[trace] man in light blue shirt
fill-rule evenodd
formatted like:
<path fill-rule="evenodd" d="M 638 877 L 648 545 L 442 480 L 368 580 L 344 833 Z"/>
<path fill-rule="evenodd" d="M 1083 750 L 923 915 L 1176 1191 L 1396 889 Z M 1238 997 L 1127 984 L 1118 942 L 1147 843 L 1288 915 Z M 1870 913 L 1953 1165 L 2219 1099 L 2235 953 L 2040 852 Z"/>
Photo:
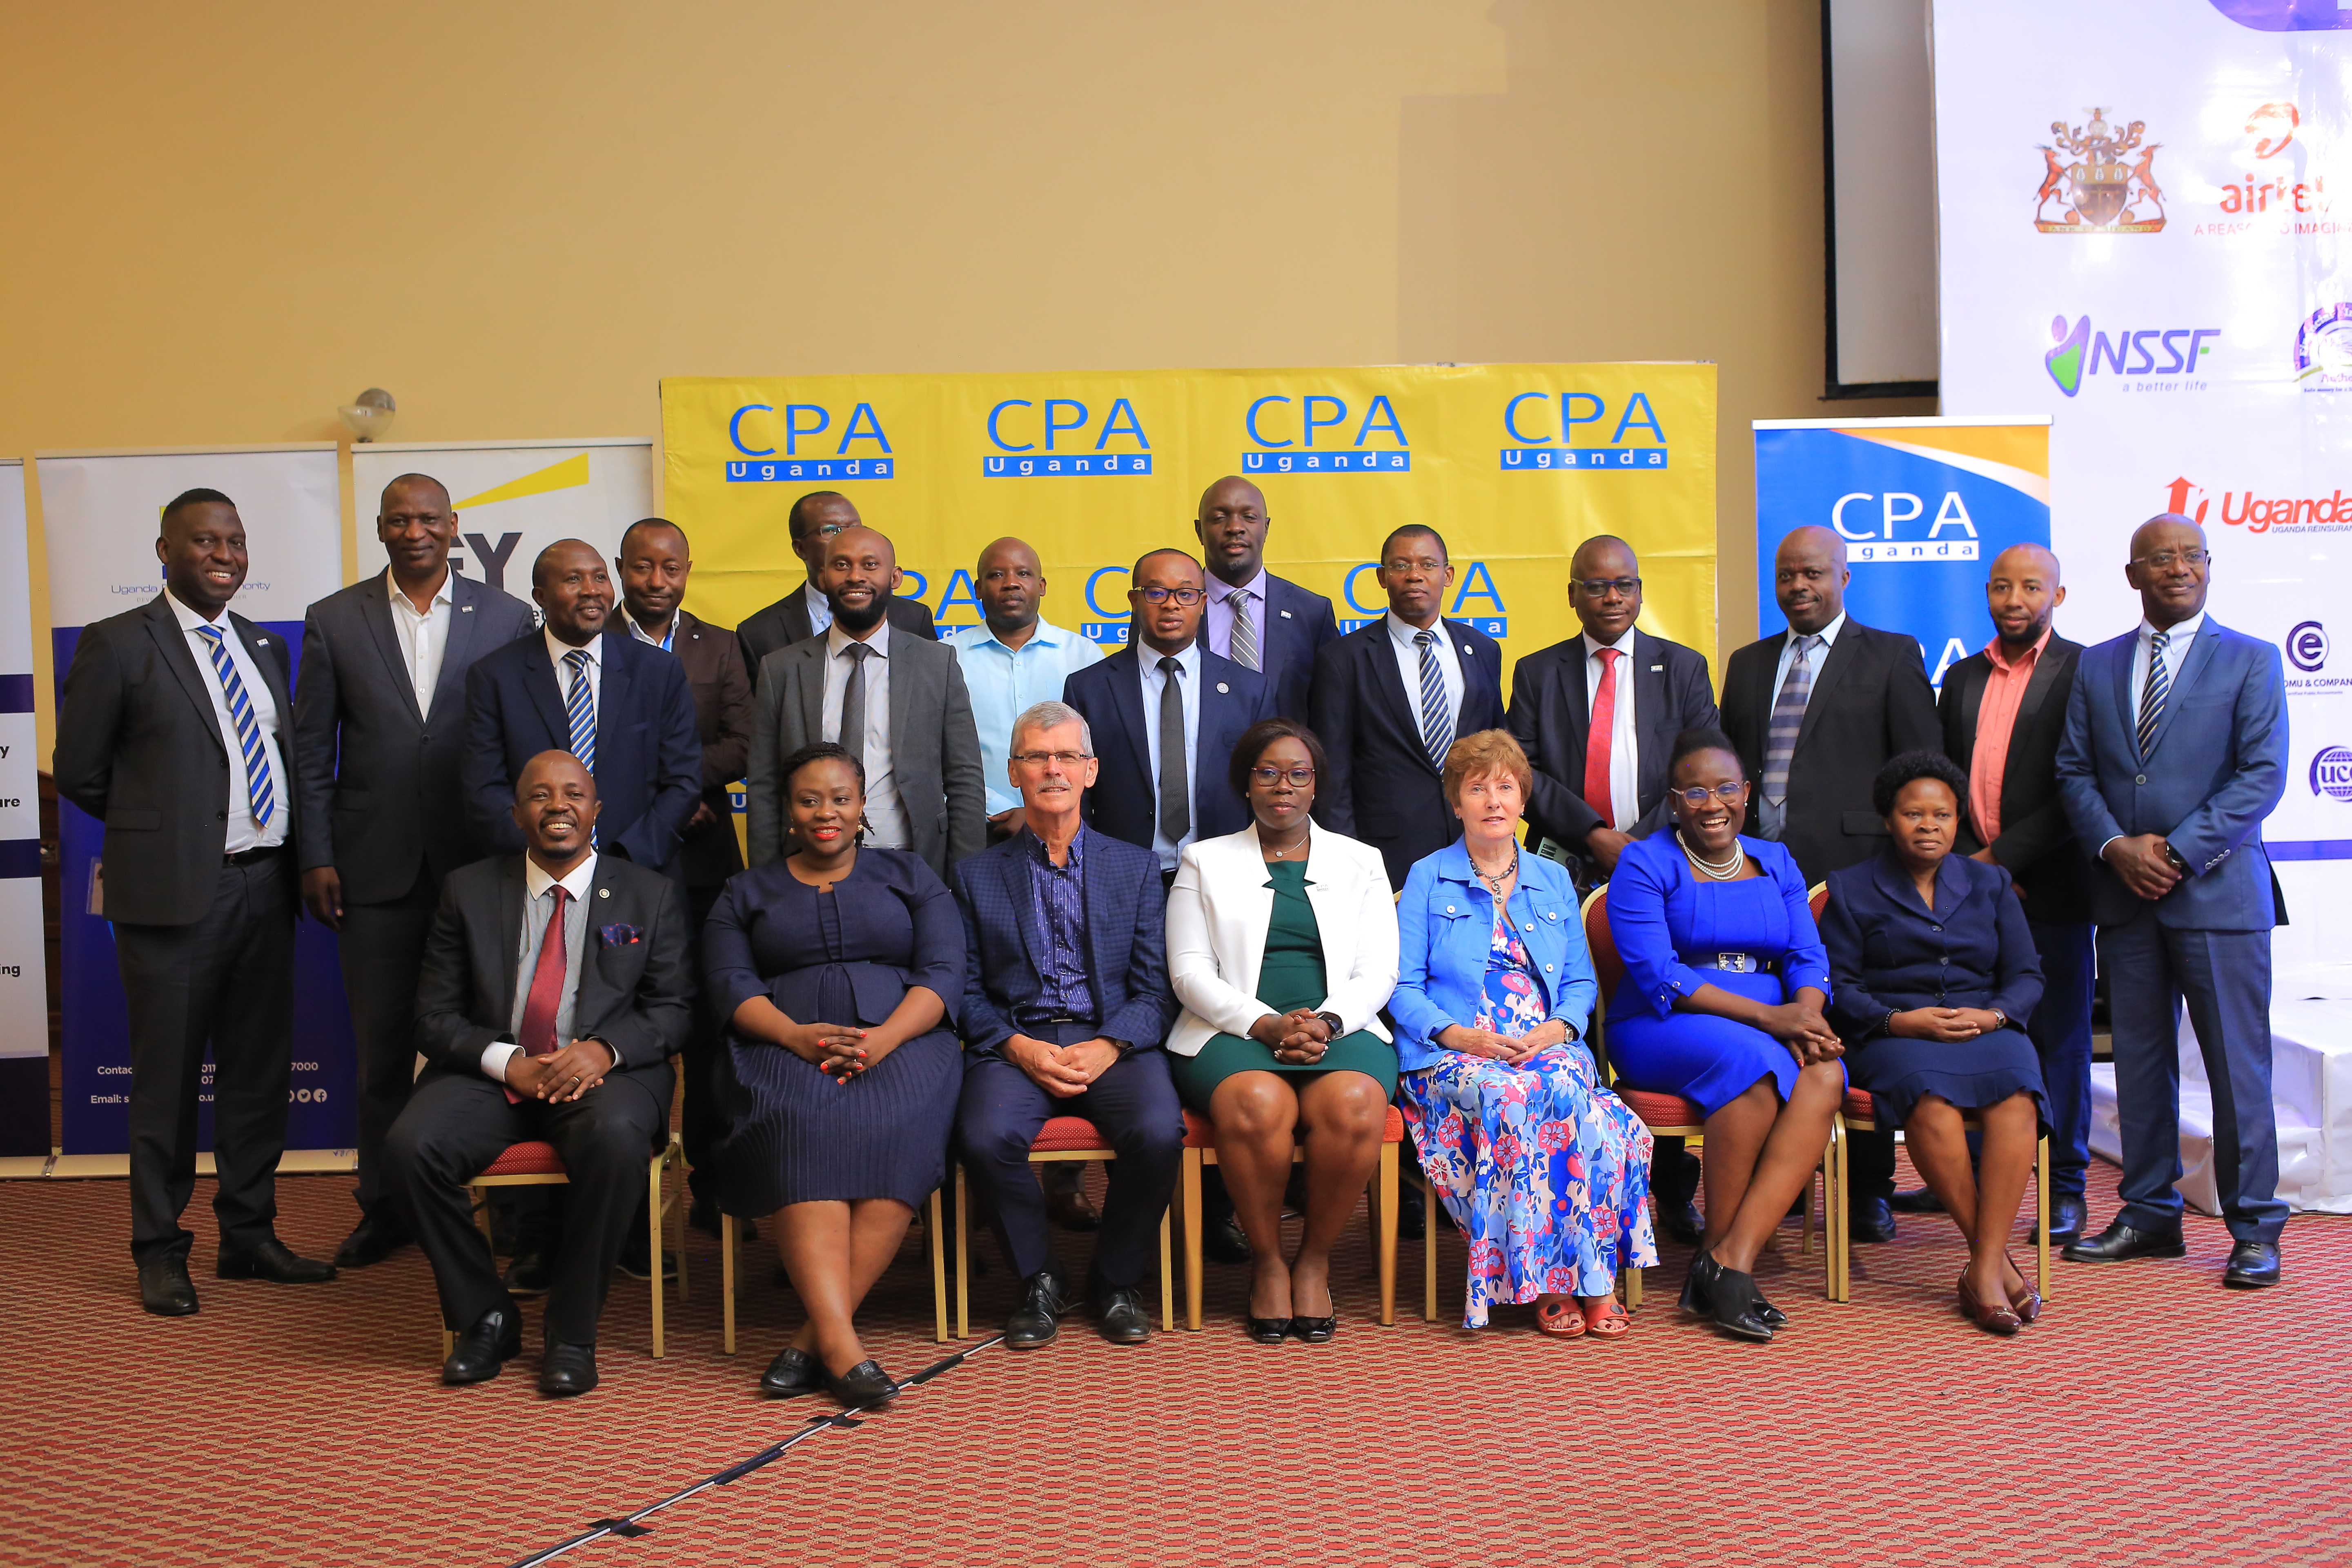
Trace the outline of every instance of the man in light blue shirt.
<path fill-rule="evenodd" d="M 974 574 L 985 624 L 956 630 L 946 641 L 957 653 L 971 702 L 982 758 L 991 843 L 1008 837 L 1021 827 L 1023 803 L 1008 770 L 1014 718 L 1037 702 L 1060 700 L 1066 676 L 1102 659 L 1102 651 L 1080 635 L 1044 621 L 1039 612 L 1048 586 L 1034 550 L 1015 537 L 994 540 L 982 551 Z"/>

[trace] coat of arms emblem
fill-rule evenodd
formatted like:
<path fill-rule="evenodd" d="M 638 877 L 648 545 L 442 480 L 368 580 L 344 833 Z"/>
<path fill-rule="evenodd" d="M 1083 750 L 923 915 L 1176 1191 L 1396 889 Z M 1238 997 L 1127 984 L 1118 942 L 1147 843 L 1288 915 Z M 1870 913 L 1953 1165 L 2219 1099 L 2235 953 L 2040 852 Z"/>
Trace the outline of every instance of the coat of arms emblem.
<path fill-rule="evenodd" d="M 2045 173 L 2036 197 L 2035 226 L 2040 232 L 2063 234 L 2137 234 L 2159 232 L 2165 226 L 2163 195 L 2152 174 L 2153 159 L 2161 143 L 2144 143 L 2145 121 L 2135 121 L 2120 128 L 2105 120 L 2106 110 L 2094 107 L 2086 124 L 2070 129 L 2063 120 L 2052 122 L 2053 145 L 2036 145 L 2044 154 Z"/>

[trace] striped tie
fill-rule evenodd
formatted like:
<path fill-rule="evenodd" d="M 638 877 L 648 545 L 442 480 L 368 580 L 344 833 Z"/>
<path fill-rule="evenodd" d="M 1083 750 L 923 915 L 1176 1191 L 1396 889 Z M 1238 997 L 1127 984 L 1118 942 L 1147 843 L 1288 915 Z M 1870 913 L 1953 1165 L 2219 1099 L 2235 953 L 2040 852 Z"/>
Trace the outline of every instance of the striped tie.
<path fill-rule="evenodd" d="M 571 650 L 564 657 L 572 674 L 567 701 L 570 749 L 582 766 L 593 775 L 595 764 L 596 720 L 594 693 L 589 679 L 590 655 L 584 650 Z"/>
<path fill-rule="evenodd" d="M 2169 679 L 2165 657 L 2169 639 L 2169 631 L 2159 630 L 2152 632 L 2150 657 L 2137 720 L 2137 744 L 2143 761 L 2150 752 L 2168 691 Z"/>
<path fill-rule="evenodd" d="M 1253 623 L 1249 607 L 1254 595 L 1248 589 L 1235 589 L 1230 595 L 1233 605 L 1233 621 L 1229 646 L 1233 661 L 1254 672 L 1261 669 L 1261 658 L 1257 628 Z"/>
<path fill-rule="evenodd" d="M 1442 771 L 1454 737 L 1454 721 L 1447 698 L 1445 685 L 1433 649 L 1436 634 L 1428 628 L 1416 633 L 1414 640 L 1419 649 L 1419 675 L 1423 740 L 1432 763 Z"/>
<path fill-rule="evenodd" d="M 226 647 L 222 632 L 214 626 L 197 626 L 198 635 L 206 640 L 208 657 L 223 691 L 235 728 L 245 767 L 251 818 L 257 828 L 268 825 L 274 809 L 274 791 L 269 756 L 251 701 Z"/>
<path fill-rule="evenodd" d="M 1773 708 L 1769 729 L 1762 794 L 1767 801 L 1779 805 L 1786 800 L 1790 765 L 1809 700 L 1813 679 L 1809 655 L 1822 641 L 1818 636 L 1805 635 L 1793 638 L 1793 655 Z"/>

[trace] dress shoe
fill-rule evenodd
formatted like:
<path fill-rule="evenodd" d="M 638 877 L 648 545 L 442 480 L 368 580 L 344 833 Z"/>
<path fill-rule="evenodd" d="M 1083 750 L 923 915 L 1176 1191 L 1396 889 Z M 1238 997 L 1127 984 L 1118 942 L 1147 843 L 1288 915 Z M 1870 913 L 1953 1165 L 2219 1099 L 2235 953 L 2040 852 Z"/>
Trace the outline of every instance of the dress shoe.
<path fill-rule="evenodd" d="M 200 1307 L 184 1257 L 170 1255 L 140 1264 L 138 1273 L 142 1306 L 148 1313 L 163 1316 L 184 1316 L 196 1313 Z"/>
<path fill-rule="evenodd" d="M 509 1295 L 520 1297 L 534 1297 L 546 1294 L 550 1289 L 551 1275 L 551 1260 L 544 1252 L 527 1251 L 517 1254 L 510 1261 L 501 1281 Z"/>
<path fill-rule="evenodd" d="M 647 1249 L 642 1243 L 633 1247 L 625 1246 L 616 1263 L 617 1269 L 630 1278 L 642 1281 L 650 1280 L 651 1275 Z M 677 1256 L 665 1247 L 662 1254 L 662 1278 L 665 1282 L 674 1282 L 677 1277 L 678 1268 Z"/>
<path fill-rule="evenodd" d="M 2168 1231 L 2149 1231 L 2138 1229 L 2117 1218 L 2095 1237 L 2079 1239 L 2064 1247 L 2062 1256 L 2068 1261 L 2111 1261 L 2139 1258 L 2179 1258 L 2186 1256 L 2186 1248 L 2178 1227 Z"/>
<path fill-rule="evenodd" d="M 888 1404 L 895 1398 L 899 1387 L 874 1359 L 867 1358 L 837 1376 L 827 1372 L 825 1378 L 826 1387 L 840 1403 L 848 1407 L 878 1407 Z"/>
<path fill-rule="evenodd" d="M 1114 1344 L 1141 1344 L 1150 1339 L 1150 1320 L 1142 1290 L 1137 1287 L 1124 1287 L 1097 1291 L 1093 1306 L 1102 1338 Z"/>
<path fill-rule="evenodd" d="M 1289 1332 L 1304 1343 L 1313 1345 L 1328 1343 L 1335 1338 L 1339 1321 L 1336 1314 L 1318 1317 L 1295 1316 L 1289 1320 Z"/>
<path fill-rule="evenodd" d="M 572 1344 L 549 1340 L 544 1347 L 537 1385 L 539 1393 L 549 1397 L 567 1397 L 583 1394 L 597 1386 L 599 1380 L 593 1344 Z"/>
<path fill-rule="evenodd" d="M 2078 1240 L 2086 1224 L 2086 1207 L 2084 1198 L 2078 1195 L 2057 1195 L 2051 1200 L 2050 1210 L 2051 1243 L 2062 1247 Z M 2038 1242 L 2040 1238 L 2037 1226 L 2029 1238 Z"/>
<path fill-rule="evenodd" d="M 1228 1215 L 1220 1222 L 1205 1224 L 1202 1243 L 1203 1255 L 1209 1261 L 1223 1264 L 1249 1263 L 1254 1256 L 1250 1246 L 1235 1217 Z"/>
<path fill-rule="evenodd" d="M 1888 1199 L 1876 1197 L 1858 1197 L 1850 1201 L 1848 1217 L 1850 1241 L 1853 1243 L 1883 1243 L 1894 1241 L 1897 1233 L 1896 1225 Z"/>
<path fill-rule="evenodd" d="M 1670 1238 L 1682 1245 L 1696 1247 L 1704 1239 L 1705 1217 L 1695 1202 L 1687 1199 L 1677 1201 L 1659 1198 L 1655 1205 L 1658 1226 Z"/>
<path fill-rule="evenodd" d="M 1717 1328 L 1735 1337 L 1759 1342 L 1769 1342 L 1774 1337 L 1774 1329 L 1755 1312 L 1757 1295 L 1752 1274 L 1725 1268 L 1704 1250 L 1693 1257 L 1682 1301 L 1683 1308 L 1709 1316 Z"/>
<path fill-rule="evenodd" d="M 1290 1318 L 1262 1318 L 1255 1316 L 1246 1316 L 1244 1321 L 1246 1336 L 1260 1345 L 1278 1345 L 1284 1342 L 1290 1331 L 1292 1321 Z"/>
<path fill-rule="evenodd" d="M 337 1269 L 363 1268 L 381 1261 L 411 1240 L 404 1228 L 391 1213 L 380 1211 L 368 1214 L 340 1245 L 333 1262 Z"/>
<path fill-rule="evenodd" d="M 1048 1191 L 1046 1194 L 1048 1215 L 1052 1222 L 1065 1231 L 1083 1234 L 1095 1232 L 1099 1226 L 1099 1215 L 1083 1190 L 1075 1184 L 1069 1186 Z"/>
<path fill-rule="evenodd" d="M 498 1376 L 503 1363 L 520 1352 L 520 1314 L 511 1304 L 486 1311 L 476 1322 L 457 1335 L 441 1373 L 444 1384 L 454 1386 L 481 1383 Z"/>
<path fill-rule="evenodd" d="M 2015 1335 L 2020 1330 L 2023 1322 L 2005 1297 L 1989 1303 L 1970 1291 L 1967 1272 L 1963 1271 L 1958 1277 L 1957 1288 L 1958 1310 L 1982 1331 L 2002 1336 Z"/>
<path fill-rule="evenodd" d="M 1398 1196 L 1398 1234 L 1401 1239 L 1419 1241 L 1424 1238 L 1427 1221 L 1425 1203 L 1423 1194 L 1417 1190 L 1402 1185 Z"/>
<path fill-rule="evenodd" d="M 1058 1319 L 1068 1308 L 1064 1280 L 1050 1268 L 1032 1275 L 1024 1281 L 1023 1298 L 1007 1321 L 1004 1342 L 1009 1350 L 1036 1349 L 1049 1342 L 1055 1335 Z"/>
<path fill-rule="evenodd" d="M 1775 1330 L 1787 1326 L 1790 1321 L 1786 1313 L 1769 1301 L 1758 1289 L 1754 1295 L 1753 1310 L 1759 1321 Z"/>
<path fill-rule="evenodd" d="M 793 1397 L 819 1391 L 825 1386 L 825 1373 L 818 1358 L 789 1344 L 775 1357 L 759 1381 L 760 1392 L 773 1397 Z"/>
<path fill-rule="evenodd" d="M 298 1257 L 273 1236 L 250 1250 L 233 1253 L 225 1249 L 216 1257 L 216 1277 L 226 1279 L 257 1279 L 285 1284 L 314 1283 L 334 1279 L 337 1270 L 333 1264 Z"/>
<path fill-rule="evenodd" d="M 1917 1188 L 1896 1191 L 1888 1202 L 1894 1212 L 1908 1214 L 1937 1214 L 1945 1212 L 1945 1206 L 1931 1188 Z"/>
<path fill-rule="evenodd" d="M 2259 1289 L 2277 1285 L 2281 1275 L 2281 1254 L 2276 1243 L 2240 1240 L 2231 1249 L 2223 1278 L 2224 1286 L 2235 1289 Z"/>

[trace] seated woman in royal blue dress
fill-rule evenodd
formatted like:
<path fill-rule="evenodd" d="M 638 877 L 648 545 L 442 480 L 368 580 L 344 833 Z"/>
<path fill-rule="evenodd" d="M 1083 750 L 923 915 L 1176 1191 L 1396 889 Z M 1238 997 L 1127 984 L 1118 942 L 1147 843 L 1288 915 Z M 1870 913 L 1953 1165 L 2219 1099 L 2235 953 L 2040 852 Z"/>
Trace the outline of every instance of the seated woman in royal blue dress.
<path fill-rule="evenodd" d="M 1740 836 L 1750 788 L 1731 742 L 1715 729 L 1680 734 L 1669 756 L 1667 801 L 1671 826 L 1625 847 L 1606 890 L 1609 927 L 1626 972 L 1606 1012 L 1608 1049 L 1621 1085 L 1692 1100 L 1706 1123 L 1702 1153 L 1706 1232 L 1693 1260 L 1681 1303 L 1735 1336 L 1767 1342 L 1788 1319 L 1756 1290 L 1753 1262 L 1820 1164 L 1844 1090 L 1841 1040 L 1824 1016 L 1831 979 L 1801 872 L 1782 845 Z"/>
<path fill-rule="evenodd" d="M 1612 1293 L 1619 1266 L 1654 1267 L 1656 1259 L 1646 1184 L 1654 1140 L 1637 1116 L 1602 1085 L 1584 1037 L 1597 988 L 1570 874 L 1557 863 L 1522 852 L 1517 837 L 1533 770 L 1510 732 L 1497 729 L 1457 739 L 1446 755 L 1441 787 L 1465 831 L 1462 839 L 1413 865 L 1399 901 L 1400 974 L 1390 1005 L 1401 1064 L 1403 1112 L 1434 1195 L 1468 1240 L 1467 1328 L 1485 1325 L 1490 1302 L 1538 1303 L 1538 1327 L 1559 1337 L 1622 1338 L 1631 1323 Z"/>
<path fill-rule="evenodd" d="M 1942 753 L 1916 750 L 1892 758 L 1874 781 L 1874 801 L 1893 840 L 1877 857 L 1831 874 L 1822 927 L 1836 989 L 1831 1016 L 1846 1040 L 1853 1079 L 1872 1094 L 1881 1120 L 1903 1128 L 1912 1161 L 1971 1246 L 1971 1262 L 1958 1284 L 1959 1308 L 1981 1329 L 2007 1335 L 2039 1316 L 2042 1300 L 2007 1258 L 2005 1250 L 2048 1119 L 2038 1053 L 2023 1028 L 2044 987 L 2037 951 L 2008 870 L 1950 852 L 1969 789 L 1965 773 Z M 1973 1173 L 1962 1112 L 1981 1118 L 1981 1150 Z"/>
<path fill-rule="evenodd" d="M 948 1004 L 963 991 L 966 933 L 953 895 L 915 854 L 859 845 L 865 804 L 863 766 L 838 744 L 803 746 L 782 764 L 784 803 L 796 849 L 730 879 L 704 929 L 704 973 L 714 1011 L 728 1026 L 713 1067 L 713 1099 L 724 1129 L 712 1152 L 721 1209 L 737 1216 L 774 1217 L 773 1235 L 808 1321 L 761 1378 L 763 1392 L 783 1397 L 826 1388 L 846 1405 L 884 1404 L 897 1385 L 864 1351 L 851 1320 L 861 1300 L 895 1256 L 917 1206 L 940 1186 L 964 1067 Z"/>

